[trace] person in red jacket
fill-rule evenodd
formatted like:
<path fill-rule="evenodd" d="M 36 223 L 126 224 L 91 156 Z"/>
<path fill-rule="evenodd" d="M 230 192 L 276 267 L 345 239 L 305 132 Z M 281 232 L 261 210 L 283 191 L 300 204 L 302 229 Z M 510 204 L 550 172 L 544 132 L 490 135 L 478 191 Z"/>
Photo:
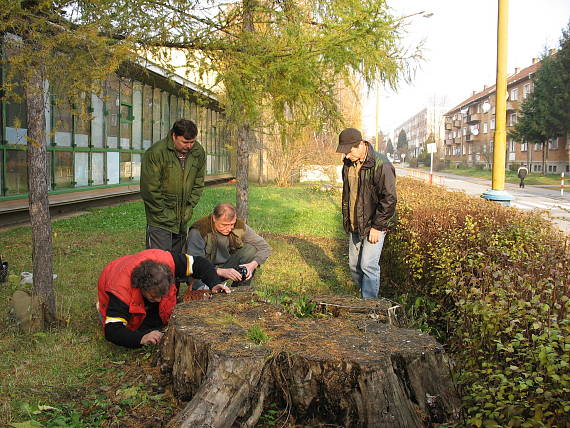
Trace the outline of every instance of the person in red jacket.
<path fill-rule="evenodd" d="M 103 269 L 98 282 L 98 303 L 106 339 L 117 345 L 133 348 L 158 343 L 164 334 L 158 329 L 167 324 L 176 304 L 177 290 L 174 281 L 175 277 L 195 277 L 209 285 L 213 293 L 231 291 L 226 285 L 221 284 L 214 267 L 207 259 L 155 249 L 149 249 L 113 260 Z"/>

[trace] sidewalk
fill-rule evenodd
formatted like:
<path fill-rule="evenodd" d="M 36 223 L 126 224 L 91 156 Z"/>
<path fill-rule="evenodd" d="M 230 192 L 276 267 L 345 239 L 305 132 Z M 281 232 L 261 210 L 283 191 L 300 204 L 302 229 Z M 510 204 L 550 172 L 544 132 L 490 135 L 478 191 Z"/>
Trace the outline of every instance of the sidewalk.
<path fill-rule="evenodd" d="M 524 189 L 519 188 L 519 185 L 505 182 L 505 190 L 512 192 L 525 192 L 525 194 L 553 198 L 559 200 L 570 200 L 570 184 L 566 185 L 561 198 L 559 185 L 530 185 L 526 184 Z M 491 180 L 481 178 L 442 172 L 433 172 L 433 184 L 445 187 L 445 178 L 449 179 L 479 184 L 479 185 L 486 186 L 491 190 Z M 404 168 L 396 166 L 397 173 L 403 176 L 408 175 L 429 181 L 429 172 L 422 169 L 410 168 Z"/>

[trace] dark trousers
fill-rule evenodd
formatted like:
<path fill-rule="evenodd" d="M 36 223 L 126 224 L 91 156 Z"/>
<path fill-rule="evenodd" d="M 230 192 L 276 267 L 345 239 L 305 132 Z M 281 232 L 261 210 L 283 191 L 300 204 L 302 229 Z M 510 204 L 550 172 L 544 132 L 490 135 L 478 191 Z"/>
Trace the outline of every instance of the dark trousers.
<path fill-rule="evenodd" d="M 166 251 L 172 251 L 178 253 L 182 253 L 186 252 L 186 248 L 187 234 L 176 234 L 158 227 L 147 225 L 146 238 L 146 249 L 160 249 Z M 188 278 L 175 278 L 175 284 L 177 288 L 177 294 L 179 290 L 181 282 L 186 282 Z"/>
<path fill-rule="evenodd" d="M 179 253 L 184 253 L 186 250 L 186 244 L 187 234 L 175 234 L 162 228 L 147 225 L 146 236 L 146 249 L 160 249 L 166 251 L 171 251 Z"/>
<path fill-rule="evenodd" d="M 523 177 L 524 178 L 520 178 L 520 182 L 519 186 L 520 188 L 524 188 L 525 186 L 524 182 L 525 178 Z"/>
<path fill-rule="evenodd" d="M 225 263 L 216 265 L 217 268 L 234 268 L 241 265 L 251 262 L 254 258 L 257 251 L 252 245 L 248 244 L 244 244 L 244 246 L 237 250 L 235 253 L 231 254 L 229 259 Z M 201 281 L 196 279 L 193 285 L 193 289 L 204 289 L 204 287 L 208 287 Z M 250 285 L 253 275 L 251 279 L 247 281 L 236 283 L 237 284 L 232 283 L 231 285 L 234 286 L 238 285 L 241 286 L 245 286 Z M 220 282 L 223 282 L 224 278 L 220 278 Z"/>

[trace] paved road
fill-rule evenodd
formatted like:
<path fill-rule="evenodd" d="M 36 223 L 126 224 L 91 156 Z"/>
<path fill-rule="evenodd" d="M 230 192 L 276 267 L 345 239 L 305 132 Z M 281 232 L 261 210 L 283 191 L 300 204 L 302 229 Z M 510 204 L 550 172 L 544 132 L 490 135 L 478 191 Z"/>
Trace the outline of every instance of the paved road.
<path fill-rule="evenodd" d="M 547 188 L 536 186 L 532 186 L 526 185 L 524 189 L 520 189 L 518 185 L 506 183 L 504 189 L 514 196 L 515 200 L 511 202 L 511 206 L 515 207 L 522 210 L 543 210 L 547 211 L 547 216 L 562 230 L 570 236 L 570 186 L 565 188 L 564 195 L 560 196 L 560 187 Z M 461 191 L 478 198 L 484 192 L 491 189 L 491 181 L 483 179 L 468 177 L 445 173 L 434 173 L 433 183 L 444 186 L 447 190 Z M 427 180 L 428 174 L 423 170 L 415 170 L 411 168 L 396 167 L 398 176 L 414 176 Z"/>

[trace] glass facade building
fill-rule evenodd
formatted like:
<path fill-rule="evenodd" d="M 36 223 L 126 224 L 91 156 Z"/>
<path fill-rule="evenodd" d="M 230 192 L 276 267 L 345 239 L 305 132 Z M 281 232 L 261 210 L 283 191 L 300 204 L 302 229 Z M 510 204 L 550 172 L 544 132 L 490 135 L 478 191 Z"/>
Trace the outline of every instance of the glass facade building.
<path fill-rule="evenodd" d="M 99 94 L 86 94 L 78 105 L 69 106 L 64 103 L 62 97 L 50 90 L 49 83 L 45 84 L 46 97 L 49 101 L 45 112 L 50 193 L 81 191 L 139 184 L 142 155 L 153 143 L 167 136 L 172 125 L 178 118 L 186 118 L 194 121 L 199 128 L 198 140 L 207 152 L 206 179 L 229 177 L 231 169 L 228 138 L 224 115 L 215 99 L 200 95 L 189 82 L 177 77 L 175 82 L 155 67 L 151 69 L 131 63 L 106 79 Z M 26 197 L 28 191 L 26 158 L 27 142 L 26 106 L 22 96 L 22 102 L 8 102 L 1 99 L 0 114 L 0 201 Z"/>

